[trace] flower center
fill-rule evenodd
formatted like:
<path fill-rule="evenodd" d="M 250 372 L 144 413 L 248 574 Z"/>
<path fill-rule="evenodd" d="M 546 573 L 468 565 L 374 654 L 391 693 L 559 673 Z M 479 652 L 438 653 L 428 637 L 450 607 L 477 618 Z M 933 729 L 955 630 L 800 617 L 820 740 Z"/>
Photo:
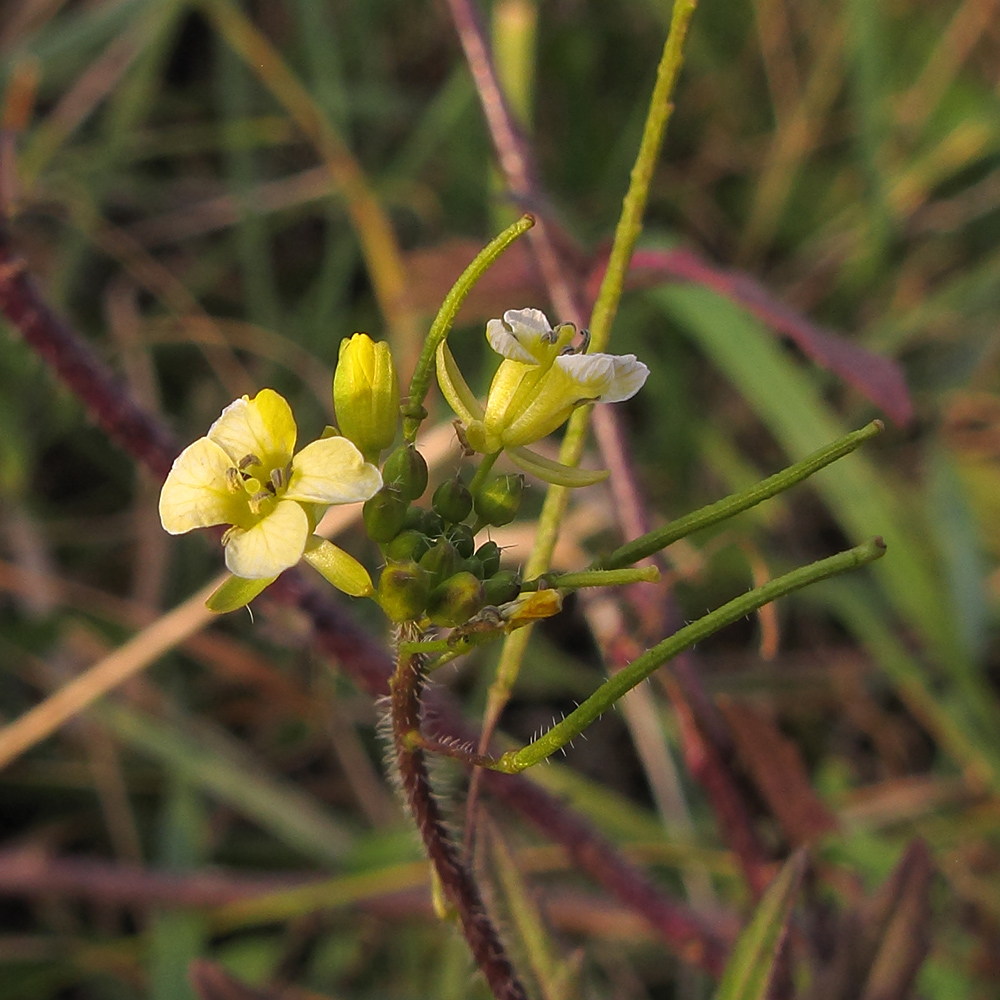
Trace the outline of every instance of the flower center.
<path fill-rule="evenodd" d="M 282 466 L 268 466 L 255 454 L 249 453 L 240 460 L 238 466 L 227 469 L 227 484 L 230 491 L 234 493 L 244 492 L 250 512 L 257 518 L 263 518 L 272 511 L 278 498 L 286 491 L 291 474 L 292 466 L 290 460 Z"/>

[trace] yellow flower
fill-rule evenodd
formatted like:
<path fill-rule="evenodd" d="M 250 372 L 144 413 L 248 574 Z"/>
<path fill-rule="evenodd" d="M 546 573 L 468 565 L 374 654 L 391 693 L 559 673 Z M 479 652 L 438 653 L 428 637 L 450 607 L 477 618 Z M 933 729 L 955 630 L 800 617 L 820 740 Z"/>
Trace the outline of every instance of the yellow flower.
<path fill-rule="evenodd" d="M 264 388 L 252 399 L 245 396 L 226 407 L 205 436 L 188 446 L 176 459 L 162 489 L 158 506 L 162 525 L 170 534 L 181 534 L 196 528 L 222 524 L 230 525 L 223 538 L 227 568 L 237 577 L 256 580 L 270 579 L 299 562 L 310 543 L 310 552 L 318 547 L 309 537 L 326 506 L 367 500 L 382 487 L 379 469 L 365 461 L 355 445 L 340 436 L 314 441 L 294 455 L 297 430 L 288 402 L 274 390 Z"/>
<path fill-rule="evenodd" d="M 333 384 L 334 402 L 340 431 L 368 457 L 377 460 L 378 452 L 392 445 L 399 418 L 399 395 L 398 380 L 388 342 L 374 342 L 366 333 L 355 333 L 352 337 L 341 342 Z"/>
<path fill-rule="evenodd" d="M 493 379 L 485 407 L 479 405 L 460 372 L 445 342 L 438 348 L 437 371 L 443 395 L 464 423 L 466 437 L 471 448 L 489 455 L 504 449 L 518 466 L 546 480 L 571 485 L 583 485 L 584 474 L 578 469 L 571 473 L 523 447 L 547 436 L 564 423 L 578 405 L 593 402 L 618 402 L 630 398 L 644 385 L 649 369 L 633 355 L 588 354 L 575 351 L 570 344 L 578 331 L 569 323 L 552 328 L 544 314 L 536 309 L 508 310 L 502 318 L 488 321 L 486 335 L 491 347 L 504 357 Z M 605 475 L 588 474 L 587 481 L 592 482 Z"/>

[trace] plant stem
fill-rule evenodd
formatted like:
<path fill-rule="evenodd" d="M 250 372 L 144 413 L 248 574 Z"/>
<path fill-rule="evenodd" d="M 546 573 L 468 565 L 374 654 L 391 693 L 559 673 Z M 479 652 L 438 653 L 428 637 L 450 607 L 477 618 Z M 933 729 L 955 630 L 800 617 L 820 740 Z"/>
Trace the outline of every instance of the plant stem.
<path fill-rule="evenodd" d="M 482 486 L 500 454 L 498 451 L 484 456 L 469 486 L 470 492 L 474 498 L 478 491 Z M 477 533 L 474 529 L 473 534 Z"/>
<path fill-rule="evenodd" d="M 577 572 L 548 575 L 524 582 L 521 587 L 521 592 L 536 591 L 541 587 L 570 590 L 591 587 L 614 586 L 624 586 L 644 582 L 657 582 L 660 578 L 659 568 L 653 566 L 605 569 L 598 568 Z"/>
<path fill-rule="evenodd" d="M 594 568 L 613 569 L 633 564 L 665 548 L 674 542 L 695 532 L 726 520 L 792 487 L 838 459 L 852 452 L 865 442 L 881 433 L 884 428 L 882 421 L 874 420 L 863 428 L 849 434 L 814 452 L 802 460 L 744 490 L 676 519 L 663 527 L 630 542 L 597 561 Z"/>
<path fill-rule="evenodd" d="M 815 582 L 859 567 L 880 558 L 886 552 L 882 538 L 874 538 L 856 547 L 792 571 L 731 601 L 680 630 L 655 646 L 612 677 L 574 711 L 538 739 L 518 750 L 505 753 L 492 768 L 507 773 L 517 773 L 545 759 L 571 741 L 626 693 L 647 678 L 661 665 L 715 632 L 750 614 L 771 601 Z"/>
<path fill-rule="evenodd" d="M 527 995 L 517 977 L 497 933 L 486 911 L 474 879 L 448 836 L 440 809 L 430 787 L 420 731 L 420 700 L 425 678 L 423 656 L 400 651 L 390 685 L 392 731 L 398 769 L 406 799 L 442 888 L 459 915 L 465 937 L 478 965 L 497 1000 L 527 1000 Z M 400 627 L 398 638 L 400 645 L 420 640 L 416 627 L 411 623 Z"/>
<path fill-rule="evenodd" d="M 670 27 L 661 58 L 640 145 L 616 230 L 607 270 L 590 319 L 590 351 L 602 351 L 608 343 L 611 324 L 616 314 L 630 260 L 640 231 L 652 176 L 660 151 L 667 124 L 673 109 L 672 96 L 683 60 L 683 47 L 690 21 L 696 6 L 696 0 L 675 0 Z M 480 751 L 485 749 L 516 681 L 530 636 L 530 628 L 508 636 L 502 649 L 495 679 L 489 690 Z M 525 576 L 531 578 L 544 573 L 549 566 L 569 498 L 569 488 L 549 486 L 539 519 L 535 545 L 525 567 Z M 558 458 L 563 465 L 578 465 L 588 432 L 590 407 L 581 407 L 570 418 Z"/>
<path fill-rule="evenodd" d="M 475 257 L 456 282 L 446 296 L 430 328 L 410 383 L 408 396 L 401 408 L 404 421 L 404 438 L 407 443 L 413 443 L 420 425 L 426 415 L 423 405 L 435 370 L 435 359 L 438 346 L 447 337 L 459 309 L 466 296 L 482 275 L 511 243 L 531 228 L 536 223 L 532 215 L 524 215 L 496 237 Z"/>

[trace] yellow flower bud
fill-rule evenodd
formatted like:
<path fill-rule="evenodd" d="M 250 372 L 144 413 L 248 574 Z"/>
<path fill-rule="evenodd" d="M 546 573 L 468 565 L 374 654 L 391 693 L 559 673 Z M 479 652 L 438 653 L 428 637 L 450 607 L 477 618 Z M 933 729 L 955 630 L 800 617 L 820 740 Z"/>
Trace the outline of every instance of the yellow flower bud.
<path fill-rule="evenodd" d="M 352 337 L 341 342 L 338 364 L 333 378 L 333 398 L 341 433 L 358 447 L 368 460 L 375 461 L 380 451 L 390 446 L 395 436 L 399 414 L 399 391 L 398 380 L 388 342 L 374 342 L 366 333 L 355 333 Z"/>

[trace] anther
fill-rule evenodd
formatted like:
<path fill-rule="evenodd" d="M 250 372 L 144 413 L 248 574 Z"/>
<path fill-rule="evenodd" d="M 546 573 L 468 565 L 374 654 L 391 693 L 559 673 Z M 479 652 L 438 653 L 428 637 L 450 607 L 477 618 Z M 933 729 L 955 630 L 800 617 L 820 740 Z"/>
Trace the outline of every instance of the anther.
<path fill-rule="evenodd" d="M 269 485 L 272 491 L 276 493 L 284 485 L 286 478 L 284 470 L 276 468 L 270 472 L 270 483 Z"/>
<path fill-rule="evenodd" d="M 261 459 L 251 452 L 242 458 L 239 463 L 239 468 L 241 472 L 252 466 L 262 464 Z"/>
<path fill-rule="evenodd" d="M 271 499 L 271 495 L 266 489 L 258 492 L 250 497 L 248 502 L 251 512 L 255 514 L 260 513 L 260 509 L 263 501 Z"/>
<path fill-rule="evenodd" d="M 242 481 L 239 471 L 234 467 L 229 467 L 226 471 L 226 482 L 229 492 L 236 493 L 242 489 Z"/>

